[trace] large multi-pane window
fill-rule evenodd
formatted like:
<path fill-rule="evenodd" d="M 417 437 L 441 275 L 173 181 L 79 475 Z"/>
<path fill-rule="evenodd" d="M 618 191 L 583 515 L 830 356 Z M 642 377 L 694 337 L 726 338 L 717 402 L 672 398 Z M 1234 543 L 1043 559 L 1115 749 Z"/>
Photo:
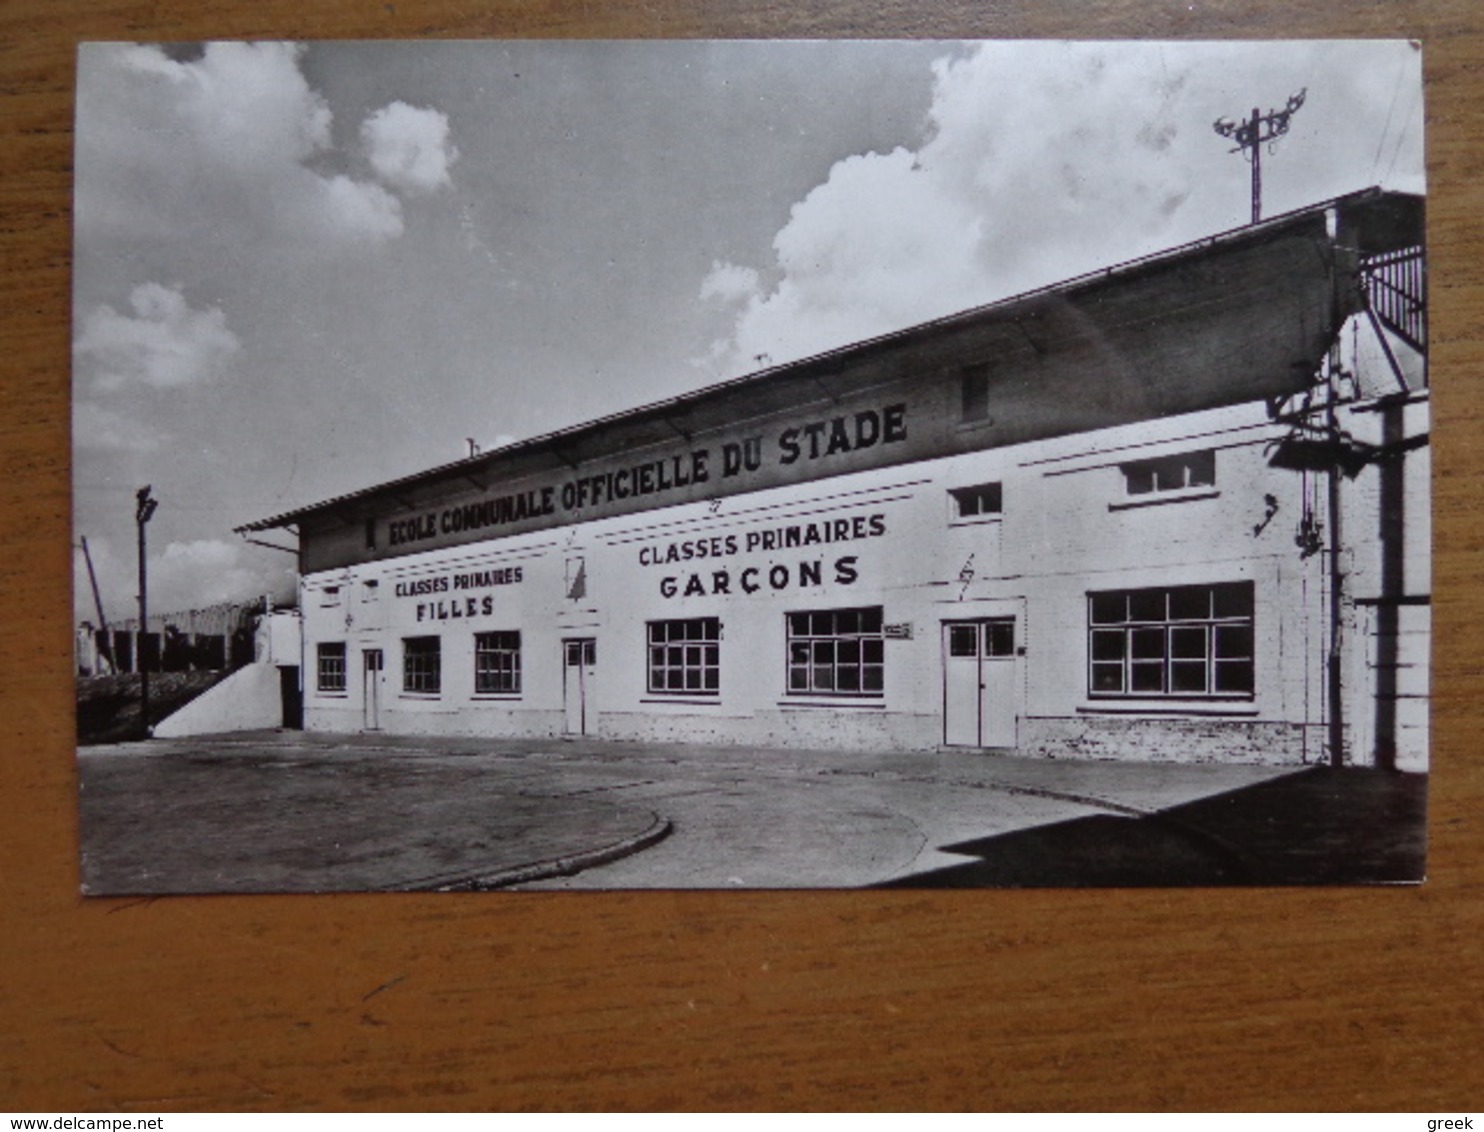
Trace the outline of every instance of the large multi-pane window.
<path fill-rule="evenodd" d="M 346 644 L 342 642 L 322 642 L 317 645 L 317 687 L 320 692 L 345 692 L 347 687 L 346 678 Z"/>
<path fill-rule="evenodd" d="M 719 660 L 720 620 L 714 617 L 657 621 L 648 623 L 648 692 L 655 693 L 717 694 L 719 690 Z"/>
<path fill-rule="evenodd" d="M 441 689 L 441 639 L 435 636 L 408 638 L 403 639 L 403 690 L 409 693 L 438 694 Z"/>
<path fill-rule="evenodd" d="M 788 691 L 793 694 L 814 693 L 845 695 L 879 695 L 884 687 L 884 644 L 882 607 L 873 607 L 792 613 L 787 614 Z"/>
<path fill-rule="evenodd" d="M 1092 696 L 1161 697 L 1250 697 L 1254 690 L 1254 638 L 1253 585 L 1249 582 L 1103 592 L 1089 594 L 1089 691 Z"/>
<path fill-rule="evenodd" d="M 495 631 L 475 634 L 475 694 L 518 694 L 521 689 L 521 636 L 519 631 Z"/>

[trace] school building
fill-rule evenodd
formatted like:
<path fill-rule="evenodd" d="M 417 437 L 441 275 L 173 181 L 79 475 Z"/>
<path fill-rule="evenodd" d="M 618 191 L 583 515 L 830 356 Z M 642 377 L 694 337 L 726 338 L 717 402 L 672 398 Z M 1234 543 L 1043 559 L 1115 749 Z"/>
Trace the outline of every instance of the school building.
<path fill-rule="evenodd" d="M 495 450 L 243 526 L 242 533 L 286 529 L 299 538 L 303 721 L 310 730 L 506 736 L 584 735 L 619 739 L 912 750 L 967 748 L 1054 758 L 1357 764 L 1426 769 L 1429 593 L 1429 468 L 1422 198 L 1371 189 L 977 309 Z"/>

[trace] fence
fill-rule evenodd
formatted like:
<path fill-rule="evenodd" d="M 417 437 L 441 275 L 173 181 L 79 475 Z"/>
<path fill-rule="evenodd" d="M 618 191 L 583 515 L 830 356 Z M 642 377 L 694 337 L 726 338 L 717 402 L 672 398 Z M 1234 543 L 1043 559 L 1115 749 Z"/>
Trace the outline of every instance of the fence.
<path fill-rule="evenodd" d="M 221 603 L 203 608 L 151 616 L 143 632 L 137 618 L 109 622 L 100 628 L 83 621 L 77 635 L 77 665 L 80 676 L 144 671 L 155 672 L 216 671 L 237 669 L 255 660 L 257 624 L 272 605 L 265 597 L 248 602 Z"/>

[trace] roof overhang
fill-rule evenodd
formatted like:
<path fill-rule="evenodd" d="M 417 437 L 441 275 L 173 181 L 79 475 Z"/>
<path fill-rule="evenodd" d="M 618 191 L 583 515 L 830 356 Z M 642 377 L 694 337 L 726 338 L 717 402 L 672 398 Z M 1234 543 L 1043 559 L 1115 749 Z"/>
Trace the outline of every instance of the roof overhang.
<path fill-rule="evenodd" d="M 1140 324 L 1189 317 L 1191 311 L 1224 302 L 1229 285 L 1218 265 L 1246 249 L 1247 277 L 1259 279 L 1265 267 L 1275 280 L 1291 268 L 1295 242 L 1308 242 L 1330 255 L 1331 309 L 1312 330 L 1332 334 L 1356 305 L 1353 262 L 1358 256 L 1422 244 L 1425 200 L 1419 196 L 1369 189 L 883 336 L 716 384 L 692 393 L 583 423 L 237 527 L 239 533 L 266 531 L 295 524 L 352 526 L 390 504 L 414 506 L 459 490 L 480 489 L 570 470 L 670 439 L 703 436 L 786 411 L 807 400 L 825 404 L 858 393 L 892 354 L 933 353 L 935 343 L 958 338 L 987 342 L 996 339 L 1034 353 L 1052 339 L 1075 344 L 1077 336 L 1108 338 L 1113 313 L 1133 295 L 1141 305 Z M 1146 415 L 1182 410 L 1182 401 L 1155 396 Z M 1075 411 L 1063 423 L 1041 425 L 1040 436 L 1078 430 Z M 1290 389 L 1312 378 L 1311 373 L 1279 375 L 1278 384 Z M 1232 392 L 1243 401 L 1275 393 L 1255 387 Z M 1209 273 L 1198 270 L 1203 259 L 1218 266 Z M 1099 390 L 1085 390 L 1096 401 Z"/>

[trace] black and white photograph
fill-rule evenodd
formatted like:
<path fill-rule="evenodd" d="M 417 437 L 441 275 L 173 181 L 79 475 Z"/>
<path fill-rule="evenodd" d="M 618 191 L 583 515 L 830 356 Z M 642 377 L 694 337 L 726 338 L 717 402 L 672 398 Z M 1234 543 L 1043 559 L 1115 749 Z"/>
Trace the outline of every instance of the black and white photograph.
<path fill-rule="evenodd" d="M 1431 553 L 1422 47 L 1411 41 L 508 41 L 84 43 L 77 56 L 72 355 L 73 542 L 81 892 L 90 895 L 281 892 L 1064 887 L 1415 884 L 1426 879 Z"/>

